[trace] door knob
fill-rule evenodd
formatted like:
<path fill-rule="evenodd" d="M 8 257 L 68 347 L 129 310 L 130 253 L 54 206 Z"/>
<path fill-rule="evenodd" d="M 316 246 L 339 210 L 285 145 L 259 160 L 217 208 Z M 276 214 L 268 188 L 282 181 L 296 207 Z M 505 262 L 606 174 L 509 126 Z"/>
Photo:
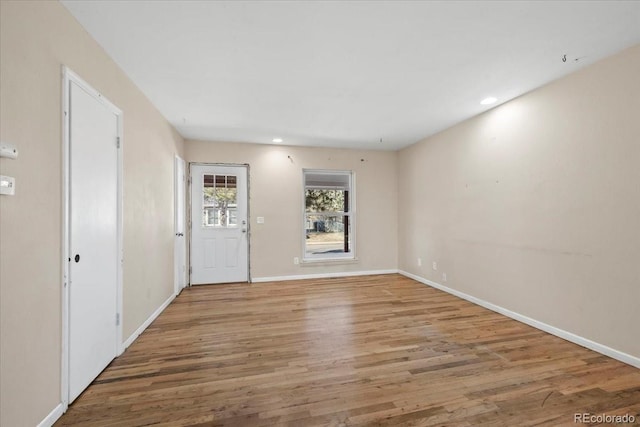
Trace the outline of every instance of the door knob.
<path fill-rule="evenodd" d="M 80 259 L 80 255 L 78 254 L 76 254 L 74 258 L 75 262 L 78 263 Z"/>
<path fill-rule="evenodd" d="M 184 233 L 176 233 L 176 236 L 180 237 L 184 236 Z"/>
<path fill-rule="evenodd" d="M 247 229 L 246 228 L 242 228 L 241 232 L 242 230 L 242 233 L 246 233 L 247 231 Z"/>

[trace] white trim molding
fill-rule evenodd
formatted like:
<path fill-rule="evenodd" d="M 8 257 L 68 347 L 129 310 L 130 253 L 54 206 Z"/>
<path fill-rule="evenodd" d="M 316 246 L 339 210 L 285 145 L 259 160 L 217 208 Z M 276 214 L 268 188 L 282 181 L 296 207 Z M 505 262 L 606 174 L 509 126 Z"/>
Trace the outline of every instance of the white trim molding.
<path fill-rule="evenodd" d="M 375 270 L 363 271 L 345 272 L 323 273 L 314 274 L 294 275 L 281 276 L 261 277 L 253 278 L 252 283 L 299 280 L 327 278 L 346 277 L 373 275 L 398 274 L 398 270 L 394 269 L 387 270 Z"/>
<path fill-rule="evenodd" d="M 36 427 L 50 427 L 64 414 L 65 410 L 65 405 L 61 401 Z"/>
<path fill-rule="evenodd" d="M 625 363 L 640 369 L 640 358 L 634 356 L 593 341 L 583 337 L 518 313 L 465 293 L 448 287 L 441 284 L 424 278 L 405 271 L 399 270 L 399 274 L 403 275 L 419 282 L 440 290 L 478 305 L 553 335 L 594 351 Z"/>
<path fill-rule="evenodd" d="M 135 331 L 132 334 L 122 345 L 123 351 L 127 349 L 146 329 L 166 308 L 176 297 L 176 295 L 172 293 L 172 294 L 161 306 L 156 309 L 142 325 Z"/>

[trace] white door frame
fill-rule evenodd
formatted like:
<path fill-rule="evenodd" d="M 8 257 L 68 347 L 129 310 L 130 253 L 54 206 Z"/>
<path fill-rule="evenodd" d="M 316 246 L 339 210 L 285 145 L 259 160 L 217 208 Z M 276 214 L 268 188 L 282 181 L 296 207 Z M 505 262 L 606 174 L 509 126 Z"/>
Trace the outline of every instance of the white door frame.
<path fill-rule="evenodd" d="M 250 170 L 250 165 L 247 163 L 243 164 L 237 163 L 217 163 L 195 162 L 188 162 L 188 186 L 186 191 L 188 196 L 187 209 L 187 217 L 189 241 L 187 262 L 188 266 L 188 286 L 191 286 L 191 275 L 192 271 L 191 262 L 193 235 L 192 237 L 192 199 L 191 195 L 192 177 L 192 166 L 207 166 L 238 167 L 246 167 L 247 177 L 246 183 L 247 189 L 247 279 L 248 283 L 252 283 L 251 266 L 251 215 Z"/>
<path fill-rule="evenodd" d="M 187 241 L 186 241 L 188 233 L 187 229 L 187 221 L 186 217 L 188 209 L 187 208 L 187 199 L 185 195 L 188 190 L 187 181 L 187 168 L 185 160 L 176 154 L 174 160 L 174 233 L 177 233 L 178 228 L 178 220 L 177 215 L 179 202 L 177 197 L 178 193 L 177 185 L 181 185 L 176 182 L 176 176 L 178 162 L 182 164 L 183 179 L 182 183 L 183 191 L 183 215 L 183 222 L 182 226 L 183 234 L 184 256 L 185 270 L 188 263 L 187 246 Z M 177 279 L 180 273 L 174 271 L 174 293 L 176 296 L 181 292 L 183 288 L 187 286 L 189 280 L 187 271 L 181 272 L 184 285 L 182 288 L 180 285 L 180 281 Z M 176 245 L 174 236 L 174 270 L 176 267 L 176 251 L 182 249 Z"/>
<path fill-rule="evenodd" d="M 122 341 L 123 330 L 122 307 L 122 279 L 123 245 L 123 162 L 122 154 L 123 132 L 123 112 L 67 67 L 62 65 L 62 128 L 63 132 L 62 145 L 62 161 L 63 177 L 62 194 L 63 199 L 62 208 L 62 338 L 61 393 L 61 401 L 65 412 L 69 403 L 69 294 L 68 280 L 69 276 L 69 260 L 71 256 L 69 247 L 70 227 L 70 150 L 69 94 L 71 81 L 76 84 L 108 108 L 117 116 L 118 136 L 121 148 L 117 150 L 117 250 L 120 260 L 117 264 L 117 313 L 119 321 L 116 330 L 116 348 L 118 357 L 125 350 Z"/>

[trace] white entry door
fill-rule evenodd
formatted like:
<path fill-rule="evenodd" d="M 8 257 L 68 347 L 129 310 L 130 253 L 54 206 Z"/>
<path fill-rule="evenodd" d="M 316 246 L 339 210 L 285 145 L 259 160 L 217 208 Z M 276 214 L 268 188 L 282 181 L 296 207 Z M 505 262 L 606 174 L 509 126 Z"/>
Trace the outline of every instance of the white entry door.
<path fill-rule="evenodd" d="M 69 278 L 68 322 L 69 403 L 74 400 L 116 356 L 118 351 L 117 314 L 118 301 L 118 216 L 119 202 L 118 181 L 119 119 L 120 111 L 97 95 L 74 81 L 69 81 L 68 129 L 69 133 L 69 266 L 68 270 Z"/>
<path fill-rule="evenodd" d="M 248 281 L 248 223 L 247 168 L 243 166 L 191 165 L 191 172 L 191 268 L 191 284 L 201 284 L 243 282 Z"/>
<path fill-rule="evenodd" d="M 174 196 L 175 194 L 174 207 L 175 211 L 174 216 L 175 221 L 174 254 L 174 271 L 175 277 L 174 279 L 175 289 L 174 289 L 176 296 L 186 285 L 187 280 L 186 275 L 186 252 L 185 221 L 185 206 L 186 202 L 185 197 L 186 182 L 185 163 L 183 159 L 176 155 L 174 167 Z"/>

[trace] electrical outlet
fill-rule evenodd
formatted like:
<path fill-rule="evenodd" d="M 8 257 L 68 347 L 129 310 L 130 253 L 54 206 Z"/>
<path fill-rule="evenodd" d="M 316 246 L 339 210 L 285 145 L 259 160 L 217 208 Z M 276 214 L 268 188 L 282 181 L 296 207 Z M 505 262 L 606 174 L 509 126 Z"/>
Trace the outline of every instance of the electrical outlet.
<path fill-rule="evenodd" d="M 296 265 L 300 264 L 299 263 L 299 257 L 294 257 L 293 259 L 293 263 Z"/>
<path fill-rule="evenodd" d="M 417 259 L 417 264 L 418 266 L 422 266 L 422 260 L 419 256 Z"/>
<path fill-rule="evenodd" d="M 446 273 L 442 273 L 442 281 L 445 282 L 447 281 L 447 275 Z"/>
<path fill-rule="evenodd" d="M 437 262 L 435 261 L 433 261 L 432 266 L 433 270 L 436 270 L 437 272 Z"/>

